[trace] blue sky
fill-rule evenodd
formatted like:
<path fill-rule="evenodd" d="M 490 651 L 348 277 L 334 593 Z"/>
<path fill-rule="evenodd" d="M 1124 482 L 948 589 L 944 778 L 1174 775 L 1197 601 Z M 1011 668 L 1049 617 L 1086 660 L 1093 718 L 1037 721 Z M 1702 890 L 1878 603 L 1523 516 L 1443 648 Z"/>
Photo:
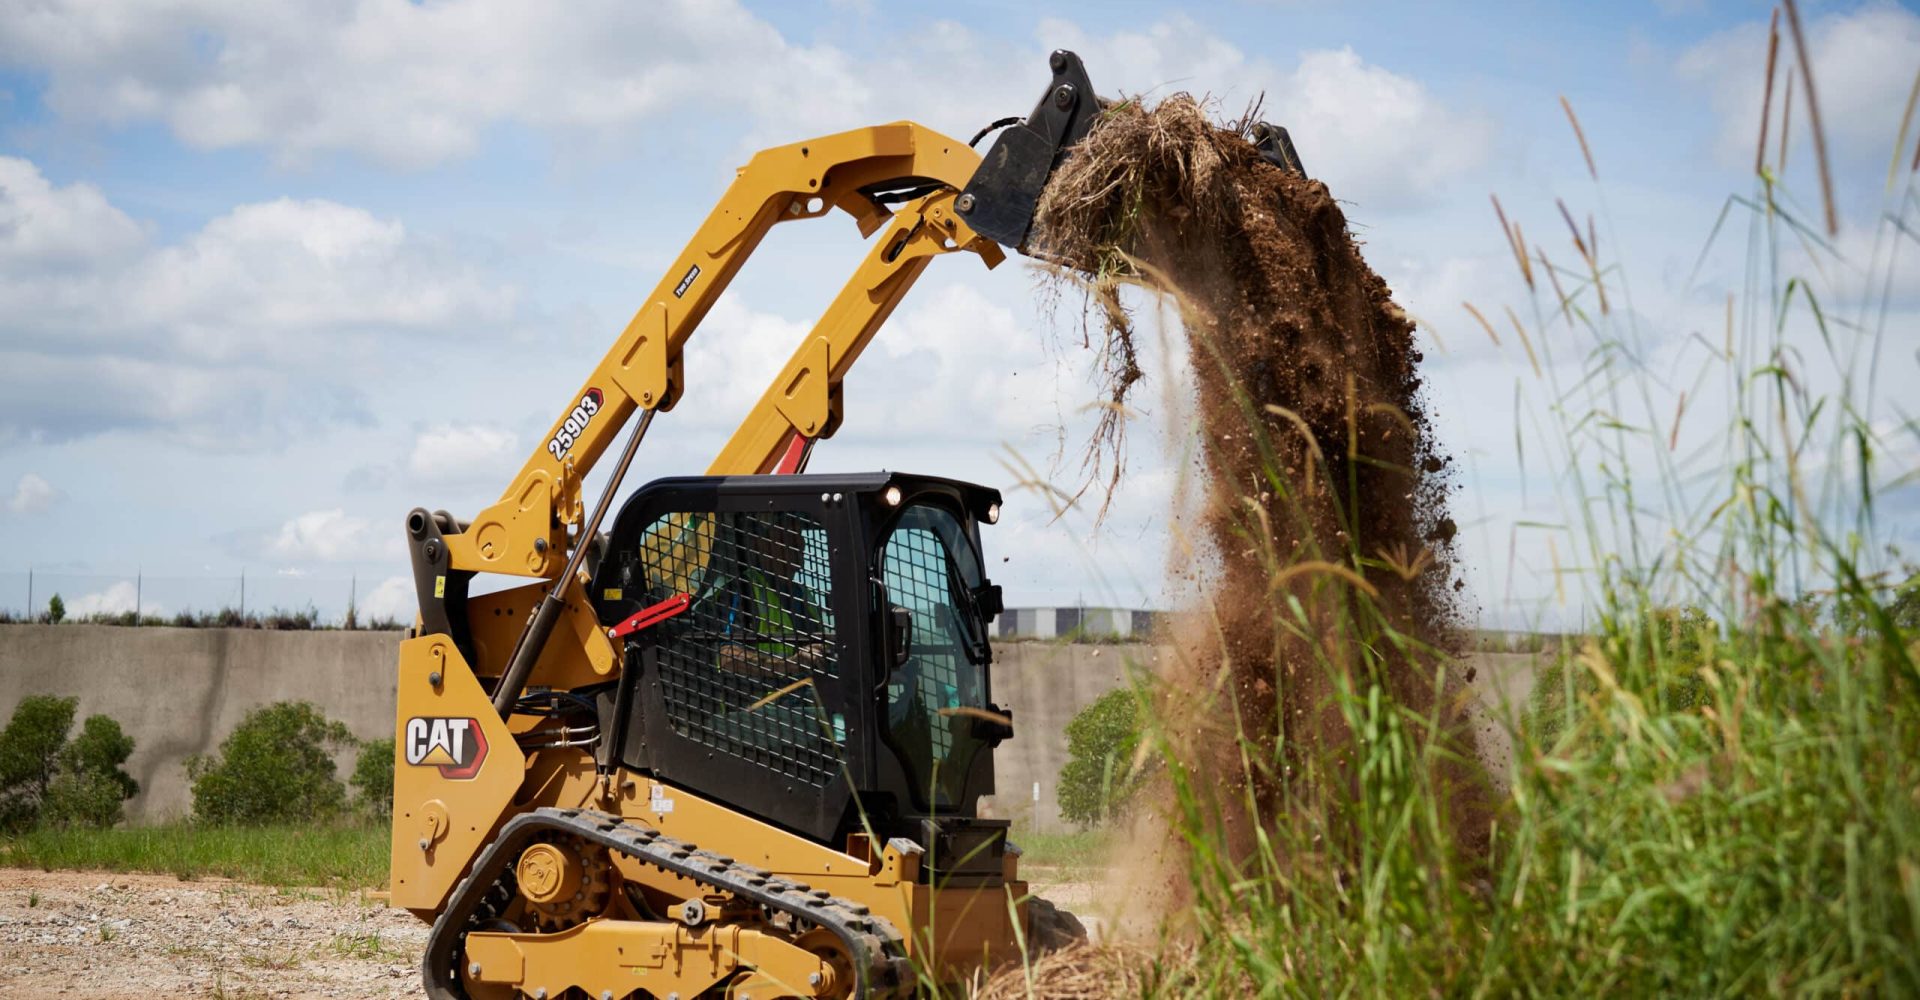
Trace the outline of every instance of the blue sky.
<path fill-rule="evenodd" d="M 958 136 L 1032 105 L 1050 47 L 1079 49 L 1102 92 L 1210 92 L 1229 113 L 1264 91 L 1268 118 L 1290 126 L 1307 167 L 1343 199 L 1371 260 L 1427 331 L 1433 406 L 1446 447 L 1461 458 L 1467 577 L 1490 622 L 1555 617 L 1551 552 L 1515 522 L 1564 520 L 1553 476 L 1516 458 L 1514 425 L 1544 398 L 1522 355 L 1491 345 L 1458 304 L 1520 305 L 1526 296 L 1492 215 L 1489 193 L 1554 255 L 1572 261 L 1555 200 L 1598 217 L 1605 254 L 1625 260 L 1652 366 L 1686 370 L 1688 334 L 1714 328 L 1744 261 L 1736 239 L 1693 267 L 1727 194 L 1748 191 L 1768 7 L 1751 4 L 1346 3 L 1072 4 L 536 4 L 515 0 L 261 4 L 224 0 L 129 4 L 26 0 L 0 12 L 0 607 L 24 604 L 26 569 L 85 609 L 122 609 L 138 572 L 148 611 L 228 602 L 243 571 L 257 603 L 343 605 L 350 576 L 376 611 L 410 614 L 398 524 L 415 504 L 469 512 L 495 497 L 747 155 L 762 146 L 909 116 Z M 815 469 L 902 468 L 1008 485 L 1004 447 L 1069 481 L 1091 391 L 1077 337 L 1035 310 L 1032 275 L 1017 260 L 990 274 L 969 258 L 937 261 L 847 381 L 848 424 L 816 453 Z M 689 397 L 650 436 L 635 478 L 699 471 L 865 249 L 848 223 L 784 227 L 749 265 L 688 352 Z M 1134 475 L 1104 526 L 1076 512 L 1056 524 L 1038 498 L 1018 493 L 988 543 L 1012 603 L 1167 604 L 1165 513 L 1185 442 L 1164 432 L 1181 382 L 1179 351 L 1160 358 L 1134 434 Z M 1869 260 L 1900 111 L 1920 67 L 1920 14 L 1892 3 L 1803 4 L 1853 260 Z M 1911 252 L 1893 262 L 1883 386 L 1916 385 L 1913 329 L 1920 282 Z M 1884 420 L 1895 465 L 1918 454 L 1891 391 Z M 1558 102 L 1576 106 L 1602 175 L 1592 183 Z M 1813 195 L 1804 129 L 1788 155 L 1788 186 Z M 1725 400 L 1694 393 L 1702 430 Z M 1912 511 L 1911 484 L 1889 509 Z"/>

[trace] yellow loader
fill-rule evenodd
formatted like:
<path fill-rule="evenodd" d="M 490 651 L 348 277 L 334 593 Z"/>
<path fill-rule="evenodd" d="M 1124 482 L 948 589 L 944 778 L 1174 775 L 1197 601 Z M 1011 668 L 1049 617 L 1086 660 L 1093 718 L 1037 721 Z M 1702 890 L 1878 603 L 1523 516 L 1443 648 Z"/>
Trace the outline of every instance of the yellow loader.
<path fill-rule="evenodd" d="M 420 617 L 399 655 L 390 899 L 433 925 L 423 962 L 425 993 L 436 999 L 893 997 L 956 982 L 984 963 L 1003 963 L 1076 936 L 1078 921 L 1029 896 L 1005 820 L 979 817 L 979 798 L 994 792 L 993 749 L 1013 735 L 1012 714 L 992 701 L 990 628 L 1003 597 L 986 576 L 980 530 L 997 522 L 1003 498 L 985 486 L 910 474 L 805 475 L 810 448 L 841 425 L 843 377 L 928 264 L 945 253 L 974 253 L 990 268 L 1024 246 L 1042 188 L 1101 110 L 1079 57 L 1053 52 L 1050 82 L 1032 114 L 1006 125 L 986 153 L 910 121 L 863 128 L 765 150 L 752 157 L 497 502 L 467 519 L 417 508 L 405 520 Z M 774 225 L 848 214 L 872 249 L 703 475 L 661 479 L 632 491 L 608 524 L 609 507 L 653 421 L 682 398 L 684 345 L 747 258 Z M 589 512 L 582 501 L 585 475 L 618 442 L 610 480 Z M 531 578 L 520 587 L 470 595 L 479 573 Z M 1282 129 L 1269 157 L 1298 167 Z"/>

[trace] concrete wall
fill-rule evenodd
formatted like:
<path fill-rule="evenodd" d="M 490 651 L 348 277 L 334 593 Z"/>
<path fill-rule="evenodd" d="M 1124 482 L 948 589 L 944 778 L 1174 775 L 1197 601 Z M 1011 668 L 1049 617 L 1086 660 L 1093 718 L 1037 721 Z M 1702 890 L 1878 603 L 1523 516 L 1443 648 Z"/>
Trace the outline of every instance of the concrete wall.
<path fill-rule="evenodd" d="M 994 645 L 993 701 L 1013 712 L 1015 738 L 995 749 L 997 792 L 989 808 L 993 815 L 1017 820 L 1047 833 L 1069 828 L 1059 816 L 1055 781 L 1068 758 L 1065 728 L 1079 711 L 1104 694 L 1124 684 L 1129 670 L 1153 672 L 1163 651 L 1151 645 L 1062 644 L 1034 642 L 999 642 Z"/>
<path fill-rule="evenodd" d="M 996 749 L 996 795 L 986 809 L 993 815 L 1013 819 L 1042 832 L 1060 832 L 1074 828 L 1060 817 L 1057 802 L 1056 780 L 1068 757 L 1065 727 L 1083 707 L 1124 683 L 1130 671 L 1154 672 L 1170 649 L 1138 644 L 1110 645 L 1003 642 L 995 644 L 994 701 L 1014 711 L 1015 739 Z M 1475 653 L 1468 658 L 1474 673 L 1474 727 L 1479 755 L 1497 786 L 1504 787 L 1511 746 L 1507 721 L 1530 697 L 1537 658 L 1529 653 Z"/>
<path fill-rule="evenodd" d="M 130 819 L 152 821 L 187 814 L 192 804 L 184 764 L 189 755 L 213 752 L 250 709 L 281 700 L 311 700 L 363 738 L 390 736 L 394 725 L 394 675 L 398 632 L 311 632 L 76 625 L 0 625 L 0 721 L 28 694 L 78 695 L 78 717 L 102 712 L 116 719 L 137 743 L 127 769 L 141 783 L 142 793 L 129 803 Z M 342 777 L 351 772 L 351 752 L 340 759 Z"/>
<path fill-rule="evenodd" d="M 394 673 L 398 632 L 291 632 L 70 625 L 0 625 L 0 721 L 9 716 L 20 699 L 31 694 L 76 695 L 80 717 L 99 712 L 115 717 L 137 743 L 128 767 L 143 789 L 129 805 L 129 818 L 144 822 L 185 815 L 192 805 L 184 764 L 189 755 L 212 752 L 248 711 L 279 700 L 308 700 L 367 740 L 391 735 L 394 723 Z M 1001 641 L 995 644 L 994 700 L 1013 711 L 1016 737 L 996 750 L 997 794 L 990 804 L 991 814 L 1020 820 L 1046 832 L 1066 828 L 1057 812 L 1055 780 L 1067 757 L 1065 726 L 1083 707 L 1124 682 L 1129 670 L 1154 671 L 1164 652 L 1155 646 Z M 1523 704 L 1531 687 L 1533 657 L 1520 654 L 1479 654 L 1474 657 L 1481 708 L 1482 756 L 1501 771 L 1508 754 L 1504 728 L 1495 723 L 1505 704 Z M 343 777 L 353 765 L 350 751 L 338 760 Z"/>
<path fill-rule="evenodd" d="M 192 808 L 184 761 L 195 753 L 212 753 L 249 710 L 281 700 L 310 700 L 364 739 L 391 736 L 395 714 L 393 682 L 398 634 L 390 632 L 312 632 L 75 625 L 0 625 L 0 721 L 25 695 L 77 695 L 79 717 L 101 712 L 115 718 L 137 743 L 128 767 L 143 792 L 129 803 L 129 818 L 145 822 L 186 815 Z M 1059 828 L 1053 783 L 1066 758 L 1065 725 L 1082 707 L 1122 683 L 1127 662 L 1151 668 L 1156 651 L 1148 646 L 1004 642 L 996 644 L 995 698 L 1015 711 L 1017 737 L 996 754 L 1002 814 L 1035 820 L 1046 829 Z M 351 772 L 351 752 L 338 761 L 343 776 Z M 1031 799 L 1036 781 L 1042 795 L 1037 808 Z"/>

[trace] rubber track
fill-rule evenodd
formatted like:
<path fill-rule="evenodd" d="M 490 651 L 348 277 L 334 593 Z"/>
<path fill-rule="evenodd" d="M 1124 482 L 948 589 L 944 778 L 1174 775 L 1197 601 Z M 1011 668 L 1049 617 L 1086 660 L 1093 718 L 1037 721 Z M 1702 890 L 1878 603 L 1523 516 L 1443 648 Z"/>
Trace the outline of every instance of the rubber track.
<path fill-rule="evenodd" d="M 594 810 L 539 808 L 510 820 L 453 892 L 430 933 L 422 965 L 423 984 L 431 1000 L 468 1000 L 453 963 L 456 949 L 487 892 L 538 833 L 554 831 L 572 834 L 672 873 L 794 917 L 834 933 L 851 956 L 856 974 L 855 997 L 897 997 L 909 992 L 915 980 L 898 931 L 864 905 L 807 886 Z"/>

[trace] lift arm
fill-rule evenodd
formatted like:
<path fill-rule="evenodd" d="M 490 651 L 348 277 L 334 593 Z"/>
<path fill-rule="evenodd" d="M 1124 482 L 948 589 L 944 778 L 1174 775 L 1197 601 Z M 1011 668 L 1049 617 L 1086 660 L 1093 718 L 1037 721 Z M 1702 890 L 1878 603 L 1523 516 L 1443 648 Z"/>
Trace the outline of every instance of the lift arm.
<path fill-rule="evenodd" d="M 464 529 L 445 536 L 452 570 L 552 578 L 565 562 L 566 527 L 582 520 L 581 481 L 638 409 L 669 410 L 683 389 L 681 357 L 686 341 L 753 250 L 775 223 L 823 216 L 836 207 L 853 214 L 866 234 L 886 223 L 889 213 L 881 198 L 905 188 L 965 185 L 979 159 L 966 145 L 917 124 L 904 122 L 850 131 L 759 152 L 743 169 L 670 269 L 560 415 L 499 501 L 480 512 Z"/>
<path fill-rule="evenodd" d="M 780 222 L 822 217 L 837 207 L 853 215 L 863 236 L 880 238 L 710 467 L 711 474 L 765 472 L 839 426 L 841 379 L 934 256 L 958 250 L 977 252 L 991 268 L 1005 258 L 1000 243 L 1021 248 L 1044 181 L 1090 124 L 1098 105 L 1077 56 L 1057 51 L 1050 61 L 1055 77 L 1032 114 L 1000 135 L 983 162 L 969 146 L 911 121 L 864 128 L 761 151 L 745 165 L 695 235 L 567 406 L 500 499 L 466 522 L 416 509 L 407 521 L 425 632 L 452 634 L 477 670 L 505 672 L 494 700 L 505 709 L 538 662 L 542 683 L 612 672 L 615 656 L 582 592 L 583 567 L 604 503 L 588 524 L 582 498 L 582 480 L 635 414 L 670 410 L 684 390 L 682 355 L 686 341 L 769 230 Z M 480 571 L 555 580 L 569 567 L 571 578 L 524 589 L 540 606 L 503 664 L 496 628 L 493 646 L 482 650 L 469 635 L 466 581 Z M 546 636 L 565 615 L 578 641 L 547 649 Z M 489 604 L 493 617 L 512 610 L 517 592 L 502 592 Z M 995 236 L 976 231 L 968 220 L 977 211 Z M 623 472 L 645 424 L 623 452 Z"/>

